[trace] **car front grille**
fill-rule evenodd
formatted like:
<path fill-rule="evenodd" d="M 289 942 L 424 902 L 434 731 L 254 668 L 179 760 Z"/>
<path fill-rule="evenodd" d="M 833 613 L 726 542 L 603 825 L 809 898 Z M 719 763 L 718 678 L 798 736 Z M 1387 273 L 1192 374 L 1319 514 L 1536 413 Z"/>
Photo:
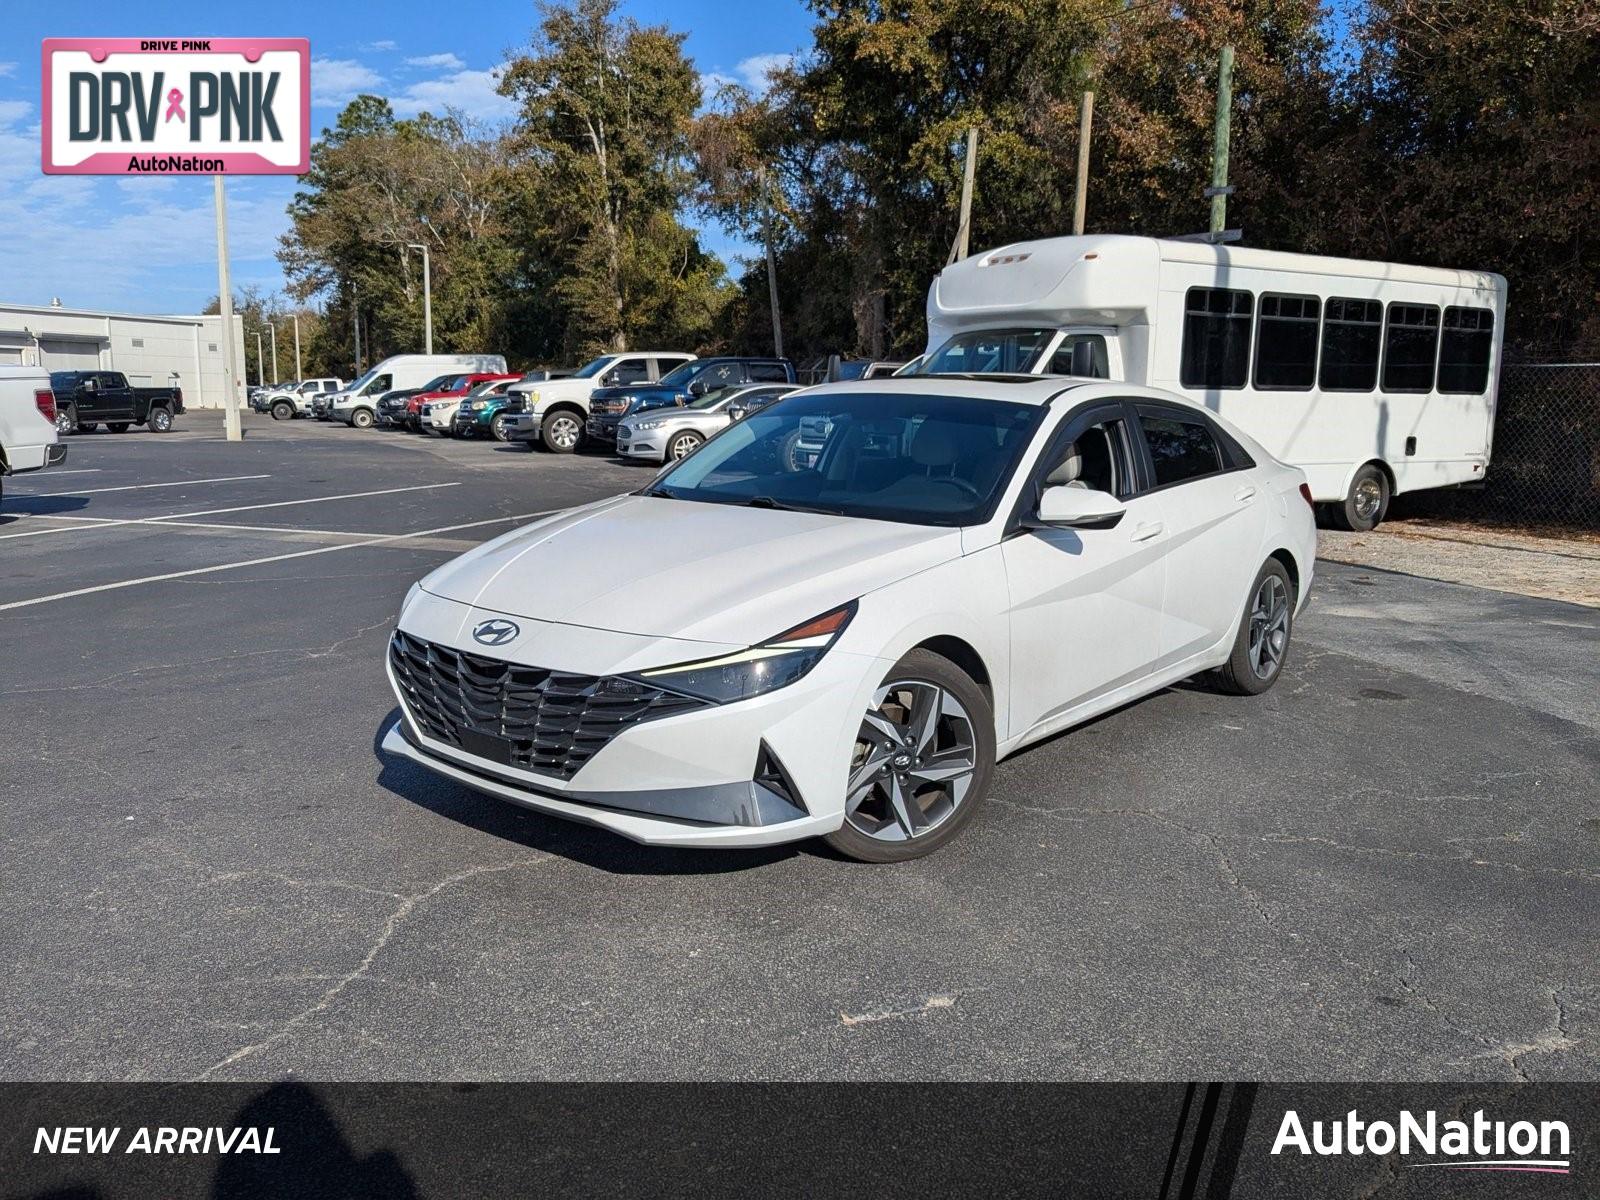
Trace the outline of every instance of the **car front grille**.
<path fill-rule="evenodd" d="M 392 637 L 388 657 L 412 718 L 428 736 L 476 756 L 488 755 L 509 766 L 568 779 L 623 730 L 637 723 L 705 707 L 710 703 L 616 676 L 596 677 L 521 665 L 460 651 L 398 631 Z"/>

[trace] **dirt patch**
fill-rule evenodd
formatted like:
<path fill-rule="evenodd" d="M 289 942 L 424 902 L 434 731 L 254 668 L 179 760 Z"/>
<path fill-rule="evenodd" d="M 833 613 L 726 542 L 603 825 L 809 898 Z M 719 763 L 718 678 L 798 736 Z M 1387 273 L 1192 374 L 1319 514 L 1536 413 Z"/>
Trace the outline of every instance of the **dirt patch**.
<path fill-rule="evenodd" d="M 1319 556 L 1330 560 L 1520 594 L 1600 607 L 1600 534 L 1578 533 L 1558 537 L 1532 534 L 1518 530 L 1439 521 L 1402 521 L 1386 523 L 1370 533 L 1319 532 Z"/>

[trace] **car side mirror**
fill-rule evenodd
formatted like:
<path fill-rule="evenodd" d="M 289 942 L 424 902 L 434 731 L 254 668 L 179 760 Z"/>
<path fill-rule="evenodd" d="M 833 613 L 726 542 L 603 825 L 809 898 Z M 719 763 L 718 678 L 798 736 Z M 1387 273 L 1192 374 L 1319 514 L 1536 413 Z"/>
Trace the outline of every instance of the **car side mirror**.
<path fill-rule="evenodd" d="M 1045 487 L 1041 495 L 1036 513 L 1036 524 L 1043 527 L 1060 528 L 1112 528 L 1121 520 L 1126 511 L 1125 504 L 1107 492 L 1067 485 Z"/>
<path fill-rule="evenodd" d="M 617 371 L 613 370 L 606 373 L 601 381 L 603 386 L 609 387 L 618 385 L 620 381 L 620 377 Z"/>
<path fill-rule="evenodd" d="M 99 388 L 98 381 L 92 378 L 89 378 L 82 381 L 81 390 L 87 393 L 97 392 Z"/>
<path fill-rule="evenodd" d="M 1094 377 L 1096 373 L 1094 363 L 1095 357 L 1093 343 L 1085 338 L 1074 343 L 1071 355 L 1071 374 L 1076 377 Z"/>
<path fill-rule="evenodd" d="M 687 390 L 692 395 L 696 397 L 704 396 L 709 389 L 709 385 L 706 381 L 700 380 L 696 380 L 690 384 Z"/>

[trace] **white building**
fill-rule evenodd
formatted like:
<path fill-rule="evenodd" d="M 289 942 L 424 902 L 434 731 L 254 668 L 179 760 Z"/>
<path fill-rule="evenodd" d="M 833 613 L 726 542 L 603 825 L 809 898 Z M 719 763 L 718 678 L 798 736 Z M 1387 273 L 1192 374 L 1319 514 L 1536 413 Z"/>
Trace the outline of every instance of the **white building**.
<path fill-rule="evenodd" d="M 134 386 L 180 386 L 186 407 L 223 408 L 225 392 L 220 315 L 138 315 L 0 302 L 0 364 L 40 365 L 49 370 L 101 368 L 123 372 Z M 244 363 L 243 320 L 236 314 L 233 331 L 236 361 L 242 374 Z M 238 396 L 243 404 L 246 392 L 241 380 Z"/>

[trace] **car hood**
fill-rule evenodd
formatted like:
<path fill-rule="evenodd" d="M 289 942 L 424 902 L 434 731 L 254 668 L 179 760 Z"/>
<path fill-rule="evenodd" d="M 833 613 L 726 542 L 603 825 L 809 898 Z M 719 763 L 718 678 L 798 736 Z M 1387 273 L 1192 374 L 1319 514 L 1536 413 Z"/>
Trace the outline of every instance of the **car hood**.
<path fill-rule="evenodd" d="M 595 388 L 594 378 L 565 377 L 560 379 L 536 382 L 523 382 L 514 384 L 507 390 L 518 395 L 524 396 L 537 391 L 542 399 L 560 397 L 587 398 Z"/>
<path fill-rule="evenodd" d="M 508 615 L 648 636 L 745 645 L 758 643 L 844 602 L 960 555 L 961 539 L 957 529 L 639 496 L 622 496 L 558 514 L 487 543 L 434 571 L 420 585 L 431 594 Z"/>
<path fill-rule="evenodd" d="M 651 400 L 672 400 L 687 393 L 679 389 L 653 384 L 637 384 L 597 389 L 592 393 L 591 402 L 615 400 L 630 400 L 636 398 Z"/>

